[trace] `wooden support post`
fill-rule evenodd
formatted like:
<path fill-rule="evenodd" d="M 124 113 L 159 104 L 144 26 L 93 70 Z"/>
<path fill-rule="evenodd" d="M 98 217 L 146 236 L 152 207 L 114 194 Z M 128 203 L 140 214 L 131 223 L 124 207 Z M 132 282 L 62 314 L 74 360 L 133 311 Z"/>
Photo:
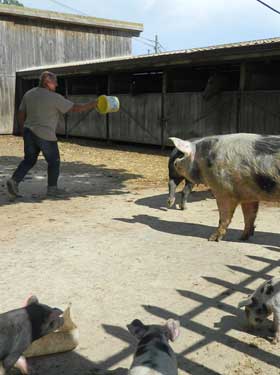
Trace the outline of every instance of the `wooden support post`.
<path fill-rule="evenodd" d="M 110 143 L 110 115 L 108 114 L 106 114 L 106 137 L 107 143 Z M 111 77 L 112 76 L 108 75 L 107 80 L 107 95 L 110 95 L 111 89 Z"/>
<path fill-rule="evenodd" d="M 246 83 L 246 64 L 244 63 L 243 62 L 240 66 L 240 71 L 239 88 L 237 100 L 237 120 L 236 131 L 239 132 L 241 131 L 242 112 L 243 100 L 243 93 L 245 89 Z"/>
<path fill-rule="evenodd" d="M 68 131 L 68 115 L 69 117 L 68 113 L 66 113 L 64 118 L 65 122 L 65 136 L 67 140 L 69 136 Z M 68 84 L 68 80 L 69 79 L 65 78 L 65 95 L 68 100 L 69 91 Z"/>
<path fill-rule="evenodd" d="M 162 84 L 161 103 L 161 145 L 162 149 L 164 149 L 165 145 L 166 123 L 167 125 L 166 110 L 166 103 L 167 83 L 167 72 L 164 71 L 162 77 Z"/>

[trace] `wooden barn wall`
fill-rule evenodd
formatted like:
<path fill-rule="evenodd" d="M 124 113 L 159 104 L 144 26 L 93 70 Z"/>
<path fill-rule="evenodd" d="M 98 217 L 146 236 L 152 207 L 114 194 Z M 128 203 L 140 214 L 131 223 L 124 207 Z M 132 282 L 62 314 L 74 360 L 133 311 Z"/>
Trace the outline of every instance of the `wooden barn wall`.
<path fill-rule="evenodd" d="M 84 113 L 68 113 L 67 118 L 68 136 L 78 136 L 82 137 L 102 139 L 106 139 L 106 116 L 98 114 L 94 109 L 88 115 Z M 96 99 L 97 96 L 90 96 L 86 95 L 82 96 L 74 95 L 76 96 L 70 96 L 67 98 L 75 103 L 85 103 L 90 101 Z M 57 133 L 61 135 L 65 135 L 65 121 L 63 117 L 62 117 L 57 130 Z"/>
<path fill-rule="evenodd" d="M 2 102 L 6 101 L 14 103 L 15 91 L 15 74 L 16 70 L 38 66 L 110 57 L 127 55 L 131 55 L 131 35 L 129 32 L 112 30 L 87 28 L 75 26 L 64 26 L 32 21 L 21 22 L 17 19 L 10 19 L 7 17 L 0 17 L 0 77 L 8 77 L 2 82 L 1 87 L 10 87 L 5 91 L 5 95 L 10 95 L 9 99 L 0 99 L 1 108 L 1 113 L 7 111 L 2 108 Z M 6 133 L 11 134 L 13 131 L 13 108 L 9 113 L 0 118 L 0 134 Z"/>
<path fill-rule="evenodd" d="M 233 92 L 225 92 L 214 97 L 210 101 L 205 101 L 202 97 L 201 93 L 196 92 L 194 93 L 168 93 L 166 96 L 166 114 L 167 120 L 165 134 L 165 143 L 167 143 L 167 139 L 172 136 L 186 139 L 194 137 L 198 137 L 216 134 L 232 133 L 236 132 L 237 114 L 237 95 Z"/>
<path fill-rule="evenodd" d="M 263 91 L 245 92 L 242 94 L 240 122 L 240 131 L 245 132 L 265 134 L 276 134 L 280 135 L 280 91 L 267 91 Z"/>
<path fill-rule="evenodd" d="M 127 95 L 118 95 L 121 105 L 121 110 L 117 113 L 110 114 L 110 139 L 114 140 L 150 144 L 160 144 L 161 140 L 161 94 L 154 93 L 156 94 L 143 94 L 135 96 Z"/>
<path fill-rule="evenodd" d="M 15 77 L 11 76 L 0 76 L 0 134 L 11 134 L 11 124 L 13 124 L 14 118 L 14 114 L 15 82 Z"/>
<path fill-rule="evenodd" d="M 173 136 L 179 137 L 185 139 L 215 134 L 220 134 L 232 132 L 236 132 L 237 114 L 237 97 L 236 93 L 224 93 L 208 102 L 204 101 L 200 93 L 174 93 L 167 94 L 166 103 L 166 107 L 167 125 L 165 129 L 164 143 L 168 144 L 168 137 Z M 150 144 L 161 145 L 161 93 L 153 94 L 144 94 L 133 96 L 127 94 L 118 95 L 121 105 L 120 112 L 109 114 L 109 136 L 111 140 Z M 84 119 L 81 123 L 72 130 L 71 129 L 79 119 L 83 118 L 83 114 L 69 114 L 68 121 L 69 135 L 103 139 L 106 139 L 106 117 L 100 115 L 93 111 L 90 115 Z M 94 96 L 72 96 L 69 98 L 75 102 L 85 102 L 94 99 Z M 61 125 L 59 133 L 64 134 L 65 125 Z"/>
<path fill-rule="evenodd" d="M 201 93 L 167 93 L 166 98 L 166 116 L 167 120 L 164 135 L 164 143 L 168 145 L 168 137 L 174 136 L 185 139 L 210 135 L 233 133 L 237 132 L 238 120 L 239 116 L 239 131 L 266 134 L 280 134 L 279 128 L 280 118 L 280 92 L 244 92 L 241 99 L 240 118 L 238 112 L 238 92 L 225 92 L 207 101 L 203 99 Z M 109 136 L 110 140 L 149 144 L 161 145 L 161 94 L 144 94 L 133 96 L 126 94 L 118 95 L 121 105 L 120 112 L 109 114 Z M 68 118 L 69 135 L 100 139 L 107 139 L 106 117 L 93 111 L 84 118 L 84 113 L 79 114 L 69 113 Z M 90 95 L 79 96 L 75 95 L 68 98 L 74 102 L 87 102 L 96 98 L 96 96 Z M 58 134 L 65 135 L 65 126 L 63 122 L 59 125 Z"/>
<path fill-rule="evenodd" d="M 18 51 L 15 58 L 15 66 L 16 70 L 36 66 L 63 63 L 127 55 L 131 55 L 131 36 L 125 32 L 110 30 L 78 28 L 71 29 L 46 25 L 30 23 L 21 24 L 17 23 L 9 27 L 10 46 L 14 46 Z"/>

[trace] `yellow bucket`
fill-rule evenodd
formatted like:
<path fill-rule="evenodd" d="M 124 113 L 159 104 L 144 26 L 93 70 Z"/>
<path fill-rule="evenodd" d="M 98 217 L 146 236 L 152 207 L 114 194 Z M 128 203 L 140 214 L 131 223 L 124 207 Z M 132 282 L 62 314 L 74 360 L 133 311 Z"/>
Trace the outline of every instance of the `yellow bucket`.
<path fill-rule="evenodd" d="M 117 97 L 113 96 L 110 96 L 102 95 L 98 97 L 97 102 L 97 111 L 101 114 L 105 114 L 113 112 L 118 112 L 120 107 L 119 99 Z"/>

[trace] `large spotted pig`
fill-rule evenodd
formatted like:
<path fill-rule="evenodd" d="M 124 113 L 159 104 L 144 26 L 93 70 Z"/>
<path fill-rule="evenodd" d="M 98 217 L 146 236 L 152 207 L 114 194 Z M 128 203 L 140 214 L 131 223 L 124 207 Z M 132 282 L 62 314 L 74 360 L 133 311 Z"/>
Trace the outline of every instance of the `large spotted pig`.
<path fill-rule="evenodd" d="M 174 148 L 170 155 L 168 164 L 169 178 L 168 184 L 169 192 L 167 204 L 170 209 L 175 203 L 175 198 L 176 188 L 183 180 L 185 184 L 180 194 L 181 196 L 179 207 L 183 210 L 186 208 L 186 204 L 188 197 L 191 192 L 194 184 L 189 181 L 183 176 L 179 175 L 175 167 L 174 163 L 177 158 L 182 158 L 184 154 L 180 151 Z M 199 181 L 196 182 L 199 183 Z"/>
<path fill-rule="evenodd" d="M 273 343 L 278 343 L 280 340 L 280 278 L 275 277 L 275 278 L 265 282 L 259 286 L 255 292 L 247 299 L 239 303 L 239 307 L 245 306 L 245 311 L 249 327 L 254 328 L 258 325 L 262 323 L 269 315 L 273 314 L 274 332 L 274 338 Z"/>
<path fill-rule="evenodd" d="M 254 224 L 257 214 L 260 201 L 280 201 L 280 136 L 265 136 L 254 134 L 239 133 L 235 134 L 205 137 L 194 142 L 186 141 L 176 138 L 170 138 L 178 149 L 184 153 L 183 158 L 176 158 L 175 165 L 178 173 L 194 183 L 198 177 L 210 188 L 216 199 L 220 217 L 218 229 L 210 236 L 209 240 L 218 241 L 224 236 L 229 225 L 237 205 L 241 203 L 245 223 L 245 227 L 241 239 L 246 240 L 254 234 Z"/>
<path fill-rule="evenodd" d="M 162 326 L 158 325 L 144 325 L 140 320 L 136 319 L 127 326 L 131 334 L 135 336 L 138 340 L 137 350 L 136 350 L 132 364 L 129 371 L 129 375 L 177 375 L 178 373 L 176 357 L 174 352 L 169 344 L 169 340 L 174 341 L 179 335 L 179 322 L 172 319 L 167 320 L 166 324 Z"/>

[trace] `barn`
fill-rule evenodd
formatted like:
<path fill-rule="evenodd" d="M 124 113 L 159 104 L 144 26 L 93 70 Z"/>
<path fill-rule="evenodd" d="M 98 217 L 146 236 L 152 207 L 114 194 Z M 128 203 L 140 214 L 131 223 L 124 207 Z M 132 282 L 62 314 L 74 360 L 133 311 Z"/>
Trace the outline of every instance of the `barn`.
<path fill-rule="evenodd" d="M 22 7 L 0 5 L 0 134 L 11 134 L 14 130 L 14 117 L 16 86 L 16 72 L 22 70 L 44 65 L 61 64 L 78 61 L 95 60 L 132 55 L 132 37 L 138 37 L 144 26 L 141 24 L 105 19 L 52 12 Z"/>
<path fill-rule="evenodd" d="M 97 61 L 83 61 L 72 63 L 50 65 L 29 69 L 25 69 L 17 71 L 19 97 L 27 89 L 37 84 L 36 78 L 42 70 L 49 69 L 59 75 L 61 92 L 74 101 L 86 101 L 104 93 L 119 96 L 121 103 L 121 111 L 104 117 L 92 112 L 86 115 L 70 114 L 66 122 L 59 127 L 59 133 L 68 136 L 76 136 L 147 144 L 164 145 L 168 144 L 168 136 L 175 136 L 183 138 L 198 137 L 207 135 L 240 132 L 253 132 L 267 134 L 279 134 L 280 109 L 280 38 L 269 39 L 252 41 L 140 56 L 109 58 Z M 211 93 L 211 85 L 214 79 L 214 89 Z"/>

